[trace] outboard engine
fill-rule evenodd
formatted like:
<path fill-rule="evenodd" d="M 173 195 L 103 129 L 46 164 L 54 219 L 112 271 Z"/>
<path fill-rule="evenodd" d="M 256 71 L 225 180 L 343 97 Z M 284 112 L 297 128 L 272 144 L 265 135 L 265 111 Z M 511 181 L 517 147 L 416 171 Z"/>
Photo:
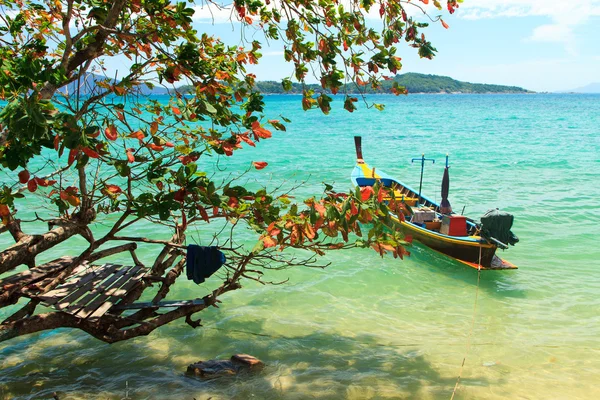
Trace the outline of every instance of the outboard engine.
<path fill-rule="evenodd" d="M 519 241 L 518 237 L 512 233 L 511 229 L 514 219 L 513 215 L 496 209 L 492 209 L 487 211 L 481 218 L 481 236 L 487 240 L 497 244 L 500 248 L 508 248 L 508 245 L 514 245 Z"/>

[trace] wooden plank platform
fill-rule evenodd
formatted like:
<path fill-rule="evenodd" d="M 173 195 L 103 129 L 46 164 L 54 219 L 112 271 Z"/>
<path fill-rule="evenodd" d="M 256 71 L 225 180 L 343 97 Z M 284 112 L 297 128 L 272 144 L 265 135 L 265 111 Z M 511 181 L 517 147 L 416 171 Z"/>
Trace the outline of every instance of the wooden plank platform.
<path fill-rule="evenodd" d="M 124 266 L 116 264 L 106 264 L 99 266 L 89 266 L 84 269 L 80 269 L 52 291 L 36 297 L 44 304 L 60 311 L 66 312 L 84 319 L 94 319 L 99 318 L 122 299 L 125 295 L 139 284 L 143 276 L 147 273 L 148 269 L 138 265 L 132 266 Z"/>

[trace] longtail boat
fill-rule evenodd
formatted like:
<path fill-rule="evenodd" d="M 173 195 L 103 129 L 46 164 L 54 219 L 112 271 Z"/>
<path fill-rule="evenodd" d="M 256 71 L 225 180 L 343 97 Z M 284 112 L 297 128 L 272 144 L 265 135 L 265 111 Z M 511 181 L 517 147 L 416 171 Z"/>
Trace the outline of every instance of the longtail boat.
<path fill-rule="evenodd" d="M 390 194 L 388 201 L 400 204 L 393 217 L 399 229 L 406 235 L 428 247 L 472 268 L 486 270 L 517 269 L 516 266 L 496 255 L 497 248 L 505 249 L 519 241 L 510 230 L 513 220 L 512 215 L 495 210 L 488 211 L 481 219 L 481 224 L 453 212 L 447 199 L 449 182 L 447 160 L 442 185 L 442 201 L 441 205 L 421 193 L 423 167 L 426 160 L 424 156 L 416 160 L 421 160 L 421 184 L 418 192 L 407 185 L 380 170 L 370 166 L 362 158 L 361 137 L 355 137 L 357 162 L 351 175 L 351 180 L 355 187 L 365 187 L 377 184 L 384 186 Z"/>

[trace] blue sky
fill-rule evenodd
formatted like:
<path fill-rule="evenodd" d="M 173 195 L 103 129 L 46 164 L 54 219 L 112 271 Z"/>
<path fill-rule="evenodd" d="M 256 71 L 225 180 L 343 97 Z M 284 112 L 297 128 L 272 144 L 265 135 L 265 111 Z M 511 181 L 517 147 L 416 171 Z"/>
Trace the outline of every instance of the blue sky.
<path fill-rule="evenodd" d="M 428 38 L 438 50 L 438 56 L 432 60 L 419 59 L 414 50 L 405 46 L 400 48 L 400 54 L 403 59 L 403 72 L 418 72 L 451 76 L 456 79 L 474 82 L 514 85 L 537 91 L 556 91 L 572 89 L 594 82 L 600 82 L 600 0 L 465 0 L 455 14 L 442 13 L 431 7 L 431 15 L 441 14 L 450 27 L 447 31 L 438 22 L 428 29 Z M 239 25 L 229 22 L 230 12 L 213 10 L 214 22 L 206 10 L 198 9 L 196 17 L 196 29 L 214 33 L 228 43 L 237 44 L 240 38 Z M 283 61 L 281 44 L 274 43 L 269 47 L 265 46 L 259 66 L 253 69 L 260 80 L 279 80 L 290 74 L 292 68 Z M 376 15 L 372 21 L 376 24 Z"/>

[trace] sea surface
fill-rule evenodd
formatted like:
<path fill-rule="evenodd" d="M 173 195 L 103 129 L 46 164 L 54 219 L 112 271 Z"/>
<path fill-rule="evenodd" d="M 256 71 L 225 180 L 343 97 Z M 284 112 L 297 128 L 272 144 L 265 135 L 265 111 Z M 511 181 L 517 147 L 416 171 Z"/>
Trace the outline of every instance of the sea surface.
<path fill-rule="evenodd" d="M 245 282 L 244 289 L 224 295 L 220 306 L 201 313 L 203 327 L 194 330 L 179 320 L 146 336 L 108 346 L 80 331 L 63 329 L 31 335 L 0 344 L 0 398 L 41 399 L 56 392 L 64 399 L 450 399 L 460 373 L 455 399 L 600 399 L 600 251 L 597 237 L 600 226 L 600 95 L 535 94 L 531 95 L 445 95 L 373 96 L 366 100 L 386 103 L 384 112 L 362 106 L 350 115 L 337 100 L 331 115 L 302 111 L 300 96 L 267 96 L 267 117 L 291 119 L 287 132 L 275 132 L 273 138 L 229 157 L 211 158 L 201 166 L 210 171 L 217 161 L 222 173 L 238 175 L 254 161 L 268 161 L 268 167 L 245 176 L 250 184 L 289 185 L 305 182 L 294 194 L 298 199 L 323 193 L 323 182 L 332 183 L 338 191 L 351 189 L 349 177 L 355 161 L 353 136 L 362 135 L 365 161 L 417 188 L 421 166 L 410 161 L 424 154 L 437 162 L 425 166 L 423 193 L 439 201 L 445 154 L 450 154 L 450 200 L 454 209 L 476 219 L 495 206 L 514 215 L 519 244 L 499 255 L 520 267 L 514 271 L 477 271 L 417 245 L 411 247 L 411 256 L 403 261 L 378 255 L 367 249 L 333 252 L 323 260 L 332 264 L 324 270 L 303 268 L 267 273 L 271 281 L 290 279 L 285 285 L 277 286 Z M 266 362 L 266 369 L 257 375 L 204 381 L 184 376 L 187 365 L 196 361 L 228 357 L 236 353 L 249 353 Z M 181 279 L 170 299 L 184 299 L 202 296 L 208 289 Z M 79 250 L 84 244 L 75 239 L 43 256 L 49 259 Z M 152 226 L 139 226 L 137 234 L 163 238 Z M 190 241 L 206 244 L 210 235 L 200 231 L 191 234 Z M 150 263 L 154 251 L 141 247 L 140 258 Z M 3 234 L 0 249 L 10 243 Z M 2 309 L 0 318 L 11 310 Z"/>

